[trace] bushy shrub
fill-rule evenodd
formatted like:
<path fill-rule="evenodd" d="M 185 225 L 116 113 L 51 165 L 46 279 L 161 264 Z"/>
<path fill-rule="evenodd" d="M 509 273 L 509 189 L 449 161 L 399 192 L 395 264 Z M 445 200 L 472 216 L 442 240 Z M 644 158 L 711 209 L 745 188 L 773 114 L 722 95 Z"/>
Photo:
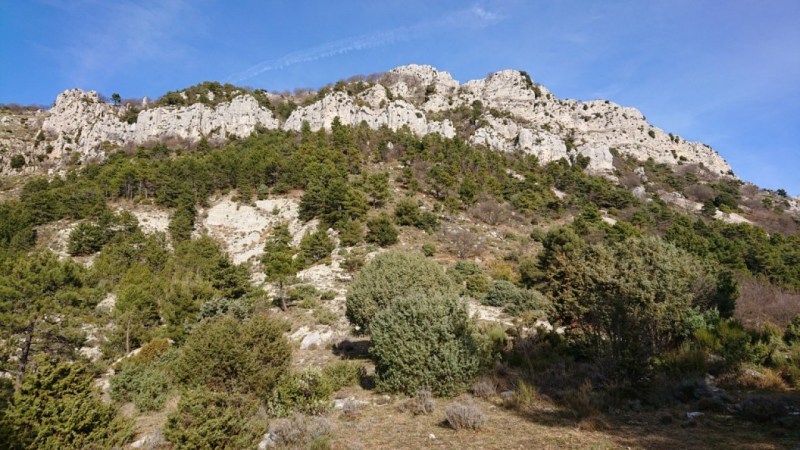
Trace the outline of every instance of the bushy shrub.
<path fill-rule="evenodd" d="M 299 246 L 299 256 L 304 266 L 309 266 L 330 257 L 331 253 L 335 247 L 335 245 L 328 235 L 326 231 L 322 229 L 318 229 L 315 233 L 307 233 L 302 239 Z"/>
<path fill-rule="evenodd" d="M 75 256 L 81 256 L 93 254 L 100 250 L 107 241 L 107 233 L 102 227 L 96 224 L 88 222 L 80 222 L 69 234 L 67 250 L 70 255 Z"/>
<path fill-rule="evenodd" d="M 328 418 L 322 417 L 317 417 L 307 418 L 298 414 L 291 418 L 271 420 L 269 427 L 269 433 L 273 440 L 273 442 L 281 448 L 293 448 L 326 449 L 330 447 L 328 441 L 332 426 Z"/>
<path fill-rule="evenodd" d="M 587 247 L 568 242 L 548 250 L 547 242 L 542 255 L 543 276 L 549 295 L 553 298 L 556 316 L 562 323 L 574 325 L 567 328 L 568 338 L 581 342 L 588 355 L 606 357 L 618 375 L 630 381 L 635 373 L 643 374 L 652 367 L 653 358 L 677 347 L 686 336 L 686 317 L 692 313 L 692 307 L 708 308 L 716 293 L 716 280 L 704 264 L 684 251 L 655 238 L 633 238 L 609 247 L 599 246 Z"/>
<path fill-rule="evenodd" d="M 258 407 L 258 402 L 244 395 L 210 391 L 203 388 L 188 390 L 182 394 L 176 410 L 168 416 L 164 429 L 165 437 L 179 449 L 229 449 L 254 448 L 264 431 L 254 420 Z"/>
<path fill-rule="evenodd" d="M 19 154 L 12 156 L 10 160 L 10 167 L 13 169 L 18 169 L 23 167 L 26 163 L 24 156 L 20 154 Z"/>
<path fill-rule="evenodd" d="M 162 342 L 169 343 L 165 340 L 155 340 L 143 347 L 139 354 L 120 363 L 115 375 L 110 381 L 111 387 L 111 398 L 117 401 L 132 401 L 139 411 L 156 411 L 162 409 L 172 385 L 171 365 L 178 353 L 174 350 L 170 351 L 168 346 L 164 349 Z"/>
<path fill-rule="evenodd" d="M 172 239 L 173 243 L 184 241 L 190 239 L 195 225 L 196 210 L 193 204 L 187 202 L 183 202 L 177 207 L 169 223 L 168 230 Z"/>
<path fill-rule="evenodd" d="M 483 300 L 483 303 L 490 306 L 503 307 L 507 305 L 521 303 L 521 297 L 523 296 L 523 292 L 512 283 L 504 280 L 499 280 L 492 284 Z"/>
<path fill-rule="evenodd" d="M 390 218 L 384 213 L 369 218 L 367 222 L 368 231 L 366 237 L 366 241 L 372 243 L 385 247 L 395 244 L 398 240 L 398 233 Z"/>
<path fill-rule="evenodd" d="M 420 210 L 418 202 L 409 198 L 400 199 L 395 206 L 394 215 L 395 224 L 402 226 L 414 226 L 417 222 L 419 218 Z"/>
<path fill-rule="evenodd" d="M 418 202 L 410 198 L 406 198 L 401 200 L 396 204 L 394 212 L 394 220 L 397 225 L 404 226 L 412 226 L 430 232 L 436 229 L 439 224 L 436 215 L 428 211 L 422 211 Z"/>
<path fill-rule="evenodd" d="M 423 254 L 427 257 L 433 257 L 436 252 L 436 247 L 434 244 L 430 243 L 426 243 L 422 245 L 421 250 Z"/>
<path fill-rule="evenodd" d="M 434 413 L 435 405 L 432 392 L 426 389 L 421 389 L 415 393 L 415 394 L 409 401 L 409 405 L 411 412 L 415 415 Z"/>
<path fill-rule="evenodd" d="M 455 430 L 480 430 L 485 424 L 487 419 L 477 406 L 470 404 L 455 403 L 447 407 L 444 415 L 449 426 Z"/>
<path fill-rule="evenodd" d="M 287 375 L 281 378 L 269 399 L 269 410 L 272 415 L 279 417 L 287 417 L 292 411 L 310 414 L 318 414 L 327 410 L 330 406 L 333 388 L 328 378 L 320 370 L 309 369 L 301 372 Z"/>
<path fill-rule="evenodd" d="M 590 381 L 586 380 L 578 388 L 569 390 L 565 392 L 563 400 L 567 407 L 579 418 L 585 418 L 593 415 L 597 413 L 596 401 L 593 387 Z"/>
<path fill-rule="evenodd" d="M 284 326 L 279 322 L 263 316 L 256 316 L 248 320 L 241 321 L 229 315 L 224 315 L 209 319 L 199 324 L 188 337 L 175 364 L 176 374 L 179 380 L 189 385 L 200 386 L 223 392 L 251 392 L 262 398 L 267 398 L 278 381 L 288 370 L 291 358 L 291 349 L 283 334 Z"/>
<path fill-rule="evenodd" d="M 307 284 L 301 284 L 289 287 L 286 294 L 288 300 L 292 303 L 297 303 L 301 307 L 308 309 L 311 309 L 319 304 L 320 293 L 313 285 Z"/>
<path fill-rule="evenodd" d="M 455 286 L 439 264 L 417 253 L 394 251 L 376 256 L 355 278 L 348 291 L 346 301 L 346 314 L 349 321 L 364 332 L 368 331 L 370 322 L 377 312 L 389 306 L 395 299 L 415 293 L 422 293 L 429 295 L 455 293 Z"/>
<path fill-rule="evenodd" d="M 787 326 L 785 330 L 783 335 L 783 339 L 787 344 L 791 344 L 800 342 L 800 315 L 796 315 L 790 322 Z"/>
<path fill-rule="evenodd" d="M 116 416 L 115 408 L 102 402 L 94 387 L 94 375 L 87 365 L 80 363 L 63 363 L 53 364 L 46 358 L 37 358 L 37 370 L 30 371 L 23 377 L 22 382 L 0 417 L 0 426 L 8 430 L 8 448 L 70 448 L 74 449 L 119 448 L 132 436 L 131 422 Z"/>
<path fill-rule="evenodd" d="M 323 368 L 322 373 L 327 379 L 333 392 L 340 390 L 341 388 L 358 384 L 364 371 L 363 365 L 350 361 L 338 361 Z"/>
<path fill-rule="evenodd" d="M 451 277 L 456 284 L 462 284 L 468 276 L 475 275 L 483 275 L 484 273 L 483 269 L 477 264 L 471 261 L 462 261 L 457 261 L 455 265 L 447 270 L 447 274 Z"/>
<path fill-rule="evenodd" d="M 735 371 L 744 363 L 764 363 L 767 356 L 774 351 L 776 337 L 773 335 L 749 331 L 738 321 L 734 319 L 723 319 L 715 327 L 696 330 L 694 337 L 695 341 L 705 350 L 721 358 L 718 364 L 720 370 Z"/>
<path fill-rule="evenodd" d="M 464 284 L 465 288 L 465 294 L 475 298 L 482 298 L 490 289 L 491 280 L 487 275 L 481 274 L 474 274 L 466 277 Z"/>
<path fill-rule="evenodd" d="M 364 226 L 360 221 L 352 220 L 347 220 L 338 226 L 340 244 L 343 246 L 348 247 L 356 245 L 362 242 L 364 238 Z"/>
<path fill-rule="evenodd" d="M 537 291 L 528 289 L 522 289 L 510 282 L 503 280 L 498 280 L 491 286 L 483 299 L 483 303 L 492 306 L 498 306 L 503 307 L 505 311 L 511 314 L 520 314 L 524 312 L 539 312 L 543 315 L 546 315 L 550 308 L 550 302 L 544 295 Z"/>
<path fill-rule="evenodd" d="M 342 262 L 341 263 L 341 267 L 351 274 L 357 272 L 364 266 L 365 262 L 365 256 L 363 251 L 358 250 L 354 250 L 345 254 Z"/>
<path fill-rule="evenodd" d="M 453 294 L 431 296 L 420 293 L 395 300 L 389 307 L 377 313 L 370 325 L 372 336 L 370 351 L 376 365 L 376 385 L 381 390 L 411 394 L 421 389 L 429 389 L 438 395 L 454 395 L 461 391 L 477 371 L 479 364 L 478 347 L 474 339 L 472 326 L 465 304 Z"/>
<path fill-rule="evenodd" d="M 233 299 L 222 297 L 203 302 L 200 306 L 197 319 L 201 320 L 211 318 L 220 315 L 229 314 L 239 319 L 244 319 L 250 316 L 251 312 L 252 306 L 247 300 L 243 298 Z"/>
<path fill-rule="evenodd" d="M 483 379 L 472 385 L 470 391 L 474 396 L 482 399 L 487 400 L 493 397 L 497 394 L 497 383 L 492 380 L 488 379 Z"/>

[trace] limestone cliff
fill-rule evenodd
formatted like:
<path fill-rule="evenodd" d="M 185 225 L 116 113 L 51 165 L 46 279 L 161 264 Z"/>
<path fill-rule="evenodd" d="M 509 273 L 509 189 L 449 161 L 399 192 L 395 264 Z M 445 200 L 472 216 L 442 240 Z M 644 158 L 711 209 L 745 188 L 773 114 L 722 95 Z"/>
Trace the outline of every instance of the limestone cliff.
<path fill-rule="evenodd" d="M 127 107 L 103 103 L 94 91 L 68 90 L 59 95 L 52 109 L 42 113 L 34 142 L 12 142 L 6 146 L 0 167 L 3 172 L 11 171 L 10 157 L 22 153 L 30 164 L 24 170 L 62 167 L 66 164 L 102 159 L 107 151 L 122 146 L 169 138 L 197 141 L 204 137 L 209 139 L 247 136 L 258 128 L 298 130 L 307 122 L 312 130 L 330 127 L 336 117 L 345 125 L 365 124 L 373 129 L 385 126 L 395 130 L 406 127 L 418 135 L 438 133 L 446 137 L 456 136 L 498 151 L 520 151 L 535 154 L 542 163 L 565 158 L 573 161 L 579 154 L 590 158 L 589 170 L 598 173 L 611 173 L 614 153 L 670 164 L 695 163 L 719 175 L 732 174 L 731 168 L 719 154 L 704 144 L 689 142 L 652 126 L 638 110 L 599 100 L 585 102 L 558 99 L 543 86 L 535 84 L 525 72 L 506 70 L 494 73 L 483 79 L 459 84 L 449 74 L 424 65 L 409 65 L 393 69 L 356 94 L 340 89 L 326 89 L 304 106 L 294 109 L 283 123 L 274 117 L 271 109 L 259 103 L 253 95 L 243 91 L 231 100 L 214 106 L 198 103 L 187 106 L 163 106 L 145 107 L 134 120 L 125 120 Z"/>

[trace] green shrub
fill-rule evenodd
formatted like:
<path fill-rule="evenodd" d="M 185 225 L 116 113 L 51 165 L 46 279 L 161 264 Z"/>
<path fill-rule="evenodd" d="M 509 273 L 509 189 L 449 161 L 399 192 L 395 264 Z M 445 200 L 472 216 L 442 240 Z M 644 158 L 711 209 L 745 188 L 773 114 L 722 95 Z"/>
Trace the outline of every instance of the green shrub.
<path fill-rule="evenodd" d="M 462 261 L 457 261 L 455 265 L 447 270 L 447 274 L 451 277 L 456 284 L 460 284 L 464 283 L 467 277 L 473 275 L 484 274 L 483 269 L 477 264 L 471 261 Z"/>
<path fill-rule="evenodd" d="M 178 206 L 173 215 L 168 226 L 168 230 L 173 241 L 173 243 L 189 240 L 194 229 L 196 213 L 194 206 L 190 203 L 186 202 Z"/>
<path fill-rule="evenodd" d="M 372 337 L 370 353 L 376 363 L 376 385 L 381 391 L 402 392 L 410 395 L 422 389 L 428 389 L 438 395 L 451 396 L 460 393 L 476 373 L 479 365 L 478 347 L 473 335 L 473 331 L 466 305 L 453 294 L 427 296 L 420 293 L 397 300 L 376 315 L 370 326 Z"/>
<path fill-rule="evenodd" d="M 397 225 L 404 226 L 412 226 L 430 232 L 436 229 L 439 224 L 437 216 L 429 211 L 422 211 L 418 202 L 410 198 L 406 198 L 401 200 L 396 204 L 394 212 L 394 221 Z"/>
<path fill-rule="evenodd" d="M 651 369 L 654 358 L 677 347 L 686 336 L 686 317 L 693 312 L 692 307 L 705 308 L 712 303 L 716 293 L 716 280 L 705 264 L 691 255 L 657 238 L 633 238 L 609 247 L 599 246 L 587 247 L 566 242 L 557 256 L 546 244 L 542 254 L 543 276 L 548 292 L 553 300 L 557 319 L 563 323 L 577 325 L 567 329 L 567 337 L 583 344 L 587 356 L 606 358 L 609 363 L 607 367 L 626 380 L 632 380 L 634 373 L 644 374 Z"/>
<path fill-rule="evenodd" d="M 430 243 L 426 243 L 422 245 L 421 250 L 423 254 L 427 257 L 433 257 L 436 252 L 436 247 L 434 244 Z"/>
<path fill-rule="evenodd" d="M 111 378 L 111 398 L 117 401 L 132 401 L 139 411 L 156 411 L 162 409 L 172 386 L 172 365 L 179 352 L 171 350 L 169 342 L 165 339 L 156 339 L 142 347 L 139 353 L 121 362 L 117 368 L 115 376 Z"/>
<path fill-rule="evenodd" d="M 291 357 L 291 349 L 283 334 L 284 324 L 263 316 L 256 316 L 248 320 L 241 321 L 229 315 L 223 315 L 201 322 L 188 337 L 175 364 L 177 378 L 187 385 L 204 387 L 223 392 L 251 392 L 262 398 L 267 398 L 278 381 L 289 369 Z"/>
<path fill-rule="evenodd" d="M 367 332 L 371 320 L 377 312 L 389 306 L 395 299 L 414 293 L 421 293 L 428 295 L 456 293 L 454 284 L 444 272 L 440 265 L 418 253 L 393 251 L 378 255 L 356 276 L 348 291 L 346 301 L 346 314 L 349 321 L 363 332 Z"/>
<path fill-rule="evenodd" d="M 382 213 L 368 219 L 367 223 L 368 231 L 366 237 L 367 242 L 376 244 L 385 247 L 392 245 L 398 242 L 398 232 L 388 215 Z"/>
<path fill-rule="evenodd" d="M 465 282 L 465 292 L 466 294 L 475 298 L 482 298 L 490 289 L 491 280 L 487 275 L 481 274 L 473 274 L 466 277 Z"/>
<path fill-rule="evenodd" d="M 800 315 L 796 315 L 790 322 L 787 326 L 785 330 L 783 335 L 783 339 L 787 344 L 791 344 L 800 342 Z"/>
<path fill-rule="evenodd" d="M 18 169 L 23 167 L 26 163 L 24 156 L 20 154 L 15 154 L 17 155 L 12 156 L 10 160 L 10 167 L 13 169 Z"/>
<path fill-rule="evenodd" d="M 139 109 L 131 107 L 126 110 L 119 119 L 129 124 L 133 124 L 138 121 Z"/>
<path fill-rule="evenodd" d="M 279 417 L 286 417 L 292 412 L 300 412 L 310 414 L 319 414 L 327 410 L 331 404 L 331 396 L 334 390 L 330 380 L 320 370 L 310 369 L 298 373 L 288 374 L 281 378 L 271 395 L 268 403 L 270 414 Z"/>
<path fill-rule="evenodd" d="M 520 303 L 523 292 L 512 283 L 504 280 L 500 280 L 492 284 L 483 300 L 483 303 L 490 306 L 503 307 L 508 305 Z"/>
<path fill-rule="evenodd" d="M 708 365 L 707 363 L 708 355 L 706 351 L 698 346 L 684 343 L 681 347 L 664 355 L 660 365 L 667 374 L 678 380 L 694 376 L 701 376 L 708 372 Z"/>
<path fill-rule="evenodd" d="M 125 419 L 117 418 L 115 408 L 102 402 L 94 387 L 95 375 L 84 363 L 50 363 L 48 358 L 37 358 L 37 367 L 26 374 L 0 419 L 0 424 L 9 431 L 8 448 L 46 448 L 93 449 L 121 447 L 132 435 L 132 424 Z"/>
<path fill-rule="evenodd" d="M 254 419 L 260 404 L 253 399 L 237 394 L 214 392 L 201 388 L 187 391 L 182 394 L 176 410 L 168 416 L 164 429 L 165 438 L 179 449 L 230 449 L 253 448 L 264 433 L 263 422 Z"/>
<path fill-rule="evenodd" d="M 341 264 L 341 267 L 351 274 L 357 272 L 364 266 L 365 262 L 365 256 L 363 252 L 354 250 L 346 254 Z"/>
<path fill-rule="evenodd" d="M 751 345 L 751 336 L 744 328 L 741 323 L 734 319 L 724 319 L 719 322 L 715 328 L 711 329 L 707 328 L 703 328 L 696 331 L 694 337 L 695 341 L 704 349 L 710 353 L 715 354 L 721 358 L 722 369 L 727 370 L 737 370 L 744 362 L 749 362 L 753 360 L 753 349 Z"/>
<path fill-rule="evenodd" d="M 350 361 L 337 361 L 323 368 L 323 374 L 328 380 L 333 392 L 340 390 L 341 388 L 358 384 L 364 371 L 363 365 Z"/>
<path fill-rule="evenodd" d="M 415 226 L 419 220 L 420 210 L 418 202 L 410 198 L 403 198 L 397 202 L 394 212 L 394 220 L 397 225 L 404 226 Z"/>
<path fill-rule="evenodd" d="M 364 238 L 364 226 L 360 221 L 354 220 L 347 220 L 338 226 L 339 236 L 341 246 L 350 247 L 358 244 L 362 242 Z"/>
<path fill-rule="evenodd" d="M 287 299 L 292 303 L 297 303 L 302 307 L 309 309 L 313 308 L 314 306 L 318 306 L 320 296 L 320 292 L 312 285 L 308 284 L 301 284 L 299 285 L 291 286 L 287 291 Z"/>
<path fill-rule="evenodd" d="M 494 283 L 488 290 L 483 300 L 483 303 L 491 306 L 502 306 L 506 312 L 513 314 L 520 314 L 524 312 L 539 311 L 546 314 L 550 308 L 550 302 L 544 295 L 537 291 L 528 289 L 521 289 L 509 281 L 499 280 Z"/>
<path fill-rule="evenodd" d="M 98 252 L 108 240 L 108 235 L 101 226 L 88 222 L 81 222 L 73 228 L 69 235 L 67 250 L 70 255 L 75 256 L 80 256 L 89 255 Z"/>
<path fill-rule="evenodd" d="M 535 286 L 540 275 L 539 269 L 536 260 L 533 258 L 527 257 L 529 258 L 522 258 L 519 262 L 520 283 L 526 287 L 531 288 Z"/>
<path fill-rule="evenodd" d="M 335 247 L 335 245 L 325 230 L 319 229 L 313 233 L 307 233 L 302 239 L 299 245 L 299 256 L 304 266 L 309 266 L 326 259 L 330 257 L 331 253 Z"/>

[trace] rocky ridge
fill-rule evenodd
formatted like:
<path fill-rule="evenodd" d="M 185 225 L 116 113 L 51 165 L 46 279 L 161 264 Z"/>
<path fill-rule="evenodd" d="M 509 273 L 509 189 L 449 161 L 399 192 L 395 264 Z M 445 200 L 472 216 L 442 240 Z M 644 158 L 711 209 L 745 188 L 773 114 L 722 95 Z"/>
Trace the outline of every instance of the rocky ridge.
<path fill-rule="evenodd" d="M 601 100 L 584 102 L 558 99 L 543 86 L 535 84 L 525 72 L 508 70 L 493 73 L 485 78 L 460 84 L 447 73 L 425 65 L 408 65 L 392 69 L 365 90 L 355 94 L 340 90 L 329 90 L 309 104 L 294 109 L 285 121 L 278 120 L 271 110 L 245 91 L 231 100 L 214 106 L 197 103 L 187 106 L 157 106 L 143 109 L 133 123 L 123 120 L 127 107 L 103 103 L 96 92 L 73 89 L 61 93 L 51 110 L 37 114 L 39 128 L 32 139 L 5 142 L 0 171 L 7 173 L 17 170 L 59 169 L 70 163 L 101 160 L 107 152 L 117 147 L 173 138 L 195 141 L 247 136 L 258 129 L 300 130 L 305 122 L 313 130 L 330 127 L 337 117 L 342 124 L 356 126 L 364 123 L 371 128 L 386 126 L 394 130 L 406 127 L 419 136 L 436 133 L 449 138 L 457 136 L 498 151 L 521 151 L 536 155 L 542 163 L 565 158 L 573 162 L 579 155 L 591 158 L 587 169 L 595 173 L 612 173 L 614 154 L 629 155 L 639 160 L 653 159 L 666 164 L 698 164 L 718 175 L 732 175 L 732 169 L 719 154 L 704 144 L 686 141 L 652 126 L 638 110 Z M 23 154 L 28 164 L 25 168 L 10 168 L 10 159 L 14 154 Z M 10 122 L 4 115 L 0 122 Z"/>

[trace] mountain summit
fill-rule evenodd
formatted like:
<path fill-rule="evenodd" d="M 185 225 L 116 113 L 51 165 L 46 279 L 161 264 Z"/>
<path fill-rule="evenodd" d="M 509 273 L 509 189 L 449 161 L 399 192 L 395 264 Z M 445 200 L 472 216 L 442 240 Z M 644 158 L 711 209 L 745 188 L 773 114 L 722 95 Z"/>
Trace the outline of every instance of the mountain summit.
<path fill-rule="evenodd" d="M 208 82 L 177 92 L 168 93 L 156 102 L 108 103 L 94 91 L 68 90 L 60 94 L 51 109 L 23 118 L 3 117 L 3 128 L 16 126 L 27 132 L 0 138 L 8 153 L 0 161 L 1 171 L 58 169 L 70 163 L 102 160 L 111 148 L 175 139 L 193 142 L 246 136 L 259 129 L 300 130 L 306 122 L 311 130 L 329 129 L 336 118 L 344 125 L 397 129 L 406 127 L 419 136 L 437 133 L 449 138 L 457 136 L 469 142 L 503 152 L 520 151 L 536 155 L 542 163 L 565 158 L 571 162 L 582 156 L 589 158 L 587 169 L 592 173 L 611 174 L 614 154 L 673 165 L 697 164 L 716 174 L 733 175 L 731 167 L 718 153 L 705 144 L 688 141 L 652 126 L 637 109 L 621 106 L 607 100 L 580 101 L 558 98 L 523 71 L 505 70 L 461 84 L 448 73 L 427 65 L 405 65 L 376 76 L 352 78 L 314 92 L 297 92 L 293 95 L 271 93 Z M 21 155 L 27 163 L 22 169 L 19 157 L 15 155 Z"/>

